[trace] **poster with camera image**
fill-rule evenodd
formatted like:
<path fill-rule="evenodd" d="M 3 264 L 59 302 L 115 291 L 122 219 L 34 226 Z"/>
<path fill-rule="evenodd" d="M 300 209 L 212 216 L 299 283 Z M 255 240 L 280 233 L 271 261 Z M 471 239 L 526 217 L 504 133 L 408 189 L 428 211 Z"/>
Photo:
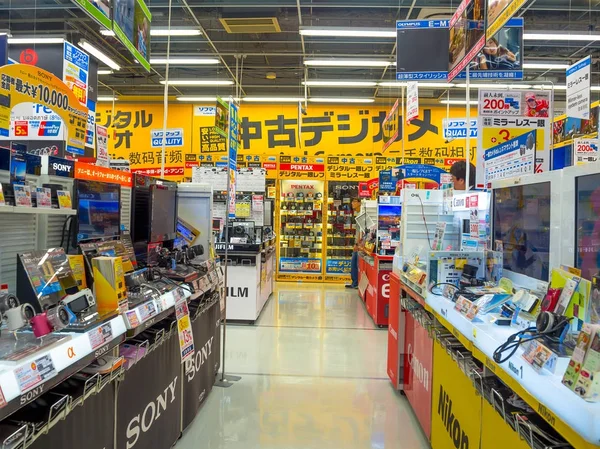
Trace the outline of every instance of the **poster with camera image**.
<path fill-rule="evenodd" d="M 487 188 L 491 188 L 491 182 L 497 180 L 510 178 L 534 173 L 536 161 L 536 129 L 527 133 L 491 148 L 485 151 L 485 184 Z"/>

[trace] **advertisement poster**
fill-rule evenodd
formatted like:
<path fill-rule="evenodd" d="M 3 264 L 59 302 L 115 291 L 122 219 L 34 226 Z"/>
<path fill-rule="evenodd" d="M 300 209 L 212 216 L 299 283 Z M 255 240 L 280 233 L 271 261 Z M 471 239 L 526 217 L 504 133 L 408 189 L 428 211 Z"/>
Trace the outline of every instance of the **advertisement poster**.
<path fill-rule="evenodd" d="M 166 148 L 175 147 L 180 147 L 184 146 L 184 133 L 183 129 L 179 128 L 180 129 L 167 129 L 163 134 L 163 130 L 151 130 L 151 144 L 152 148 L 162 148 L 164 143 Z"/>
<path fill-rule="evenodd" d="M 73 0 L 75 4 L 77 4 L 89 15 L 93 18 L 100 24 L 108 29 L 112 29 L 110 17 L 110 0 Z"/>
<path fill-rule="evenodd" d="M 397 99 L 394 105 L 390 111 L 386 116 L 384 120 L 382 125 L 383 137 L 383 147 L 382 151 L 385 152 L 394 142 L 398 140 L 400 130 L 398 125 L 399 121 L 399 100 Z"/>
<path fill-rule="evenodd" d="M 229 184 L 229 198 L 228 213 L 230 219 L 236 219 L 236 188 L 237 166 L 237 158 L 239 142 L 239 130 L 238 107 L 235 103 L 231 102 L 229 106 L 229 121 L 228 125 L 229 139 L 229 163 L 228 161 L 230 179 Z"/>
<path fill-rule="evenodd" d="M 487 24 L 486 35 L 487 39 L 495 35 L 511 18 L 523 5 L 526 0 L 487 0 Z"/>
<path fill-rule="evenodd" d="M 25 103 L 38 103 L 59 115 L 66 126 L 67 135 L 66 140 L 67 145 L 66 150 L 73 154 L 84 154 L 84 150 L 88 112 L 62 80 L 51 73 L 34 66 L 23 64 L 13 64 L 0 67 L 0 136 L 8 137 L 10 133 L 11 121 L 11 109 L 18 105 Z"/>
<path fill-rule="evenodd" d="M 419 114 L 418 88 L 418 82 L 412 81 L 407 83 L 407 115 L 406 120 L 408 124 L 414 119 L 418 118 Z"/>
<path fill-rule="evenodd" d="M 566 113 L 567 117 L 577 118 L 586 120 L 590 118 L 590 97 L 591 75 L 591 55 L 570 66 L 566 71 L 567 95 L 566 101 L 567 105 Z"/>
<path fill-rule="evenodd" d="M 423 81 L 448 79 L 449 20 L 408 20 L 397 22 L 397 47 L 404 50 L 397 54 L 396 80 L 418 80 Z M 481 49 L 468 65 L 471 79 L 523 79 L 523 36 L 524 18 L 512 18 L 493 37 L 489 37 Z M 466 79 L 466 69 L 456 75 L 456 79 Z M 423 54 L 427 54 L 427 58 L 422 58 Z"/>
<path fill-rule="evenodd" d="M 490 188 L 492 181 L 535 173 L 536 157 L 536 131 L 534 130 L 489 149 L 485 151 L 485 183 L 487 188 Z"/>
<path fill-rule="evenodd" d="M 151 68 L 149 61 L 150 57 L 149 53 L 150 49 L 150 25 L 152 17 L 150 12 L 143 0 L 115 0 L 113 8 L 113 30 L 116 36 L 148 72 Z"/>
<path fill-rule="evenodd" d="M 178 289 L 177 289 L 173 292 L 176 299 L 175 309 L 179 336 L 179 343 L 181 354 L 181 361 L 182 363 L 194 356 L 194 340 L 187 301 L 183 293 Z"/>
<path fill-rule="evenodd" d="M 588 163 L 598 162 L 598 149 L 599 139 L 575 139 L 573 147 L 574 149 L 574 165 L 584 165 Z"/>
<path fill-rule="evenodd" d="M 214 126 L 217 133 L 223 137 L 227 137 L 228 128 L 229 124 L 229 107 L 228 102 L 219 97 L 217 97 L 215 120 Z"/>
<path fill-rule="evenodd" d="M 63 81 L 67 87 L 71 89 L 82 106 L 87 107 L 88 101 L 89 58 L 89 55 L 65 40 L 63 50 Z"/>
<path fill-rule="evenodd" d="M 42 105 L 30 102 L 26 102 L 13 107 L 11 111 L 10 126 L 9 137 L 14 140 L 33 140 L 56 141 L 64 140 L 64 126 L 61 117 L 49 108 Z"/>
<path fill-rule="evenodd" d="M 108 168 L 110 163 L 110 158 L 108 152 L 108 129 L 105 127 L 96 124 L 96 165 L 102 166 Z"/>
<path fill-rule="evenodd" d="M 466 118 L 459 118 L 457 119 L 451 118 L 449 119 L 443 119 L 442 124 L 443 130 L 443 134 L 444 138 L 449 139 L 465 139 L 467 134 L 467 129 L 466 125 L 467 123 Z M 478 124 L 477 119 L 471 119 L 470 122 L 469 133 L 471 138 L 478 138 Z"/>
<path fill-rule="evenodd" d="M 85 144 L 87 147 L 94 148 L 95 135 L 96 127 L 96 103 L 88 97 L 87 105 L 88 111 L 88 118 L 86 134 L 86 139 Z"/>
<path fill-rule="evenodd" d="M 320 274 L 322 270 L 322 260 L 314 258 L 280 258 L 279 263 L 280 261 L 279 271 L 283 273 L 301 273 Z"/>
<path fill-rule="evenodd" d="M 513 90 L 515 91 L 479 89 L 479 116 L 502 116 L 525 117 L 540 117 L 545 118 L 549 117 L 550 109 L 551 95 L 551 91 L 527 90 Z"/>
<path fill-rule="evenodd" d="M 481 51 L 485 44 L 485 0 L 463 0 L 458 7 L 450 21 L 449 53 L 448 81 L 452 81 L 459 73 L 463 71 L 470 62 Z"/>

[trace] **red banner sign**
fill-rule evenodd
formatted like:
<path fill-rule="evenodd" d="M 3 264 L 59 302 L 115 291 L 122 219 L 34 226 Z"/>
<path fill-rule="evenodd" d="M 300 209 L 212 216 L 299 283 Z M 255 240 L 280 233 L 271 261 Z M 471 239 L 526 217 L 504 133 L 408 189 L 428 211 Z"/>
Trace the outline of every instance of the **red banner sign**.
<path fill-rule="evenodd" d="M 121 171 L 84 163 L 80 162 L 75 162 L 75 179 L 80 179 L 85 180 L 119 184 L 126 187 L 132 187 L 132 173 Z"/>

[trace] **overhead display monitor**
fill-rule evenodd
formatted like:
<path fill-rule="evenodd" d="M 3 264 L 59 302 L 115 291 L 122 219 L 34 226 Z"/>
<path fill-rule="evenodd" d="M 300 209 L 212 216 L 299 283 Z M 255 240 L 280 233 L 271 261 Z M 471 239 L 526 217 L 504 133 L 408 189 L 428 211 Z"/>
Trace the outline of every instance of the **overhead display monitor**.
<path fill-rule="evenodd" d="M 397 80 L 420 80 L 426 82 L 430 80 L 446 80 L 448 76 L 448 52 L 450 35 L 449 20 L 412 20 L 397 22 Z M 524 21 L 521 17 L 509 20 L 503 28 L 497 32 L 495 36 L 486 40 L 484 46 L 469 63 L 470 79 L 505 79 L 518 80 L 523 78 L 523 29 Z M 466 70 L 462 70 L 455 78 L 459 79 L 466 79 Z"/>
<path fill-rule="evenodd" d="M 113 30 L 116 36 L 148 72 L 151 67 L 149 62 L 150 56 L 150 26 L 152 17 L 148 8 L 143 0 L 114 0 L 113 19 Z"/>
<path fill-rule="evenodd" d="M 75 202 L 78 213 L 78 222 L 77 241 L 93 238 L 116 236 L 120 235 L 120 185 L 116 184 L 92 181 L 76 180 L 75 185 Z"/>
<path fill-rule="evenodd" d="M 175 186 L 168 186 L 155 184 L 150 187 L 151 203 L 150 236 L 149 243 L 156 243 L 175 239 L 177 232 L 177 190 Z"/>
<path fill-rule="evenodd" d="M 111 20 L 111 4 L 110 0 L 72 0 L 74 3 L 79 5 L 86 13 L 97 21 L 101 25 L 108 29 L 112 29 Z"/>
<path fill-rule="evenodd" d="M 591 175 L 582 176 L 575 178 L 575 195 L 576 203 L 575 207 L 576 233 L 575 240 L 576 244 L 575 259 L 575 266 L 582 270 L 582 277 L 591 281 L 593 276 L 598 275 L 600 267 L 600 174 L 589 174 Z"/>
<path fill-rule="evenodd" d="M 534 184 L 530 184 L 493 189 L 493 246 L 495 250 L 503 252 L 503 268 L 514 273 L 545 281 L 549 280 L 551 200 L 551 182 L 542 182 Z"/>

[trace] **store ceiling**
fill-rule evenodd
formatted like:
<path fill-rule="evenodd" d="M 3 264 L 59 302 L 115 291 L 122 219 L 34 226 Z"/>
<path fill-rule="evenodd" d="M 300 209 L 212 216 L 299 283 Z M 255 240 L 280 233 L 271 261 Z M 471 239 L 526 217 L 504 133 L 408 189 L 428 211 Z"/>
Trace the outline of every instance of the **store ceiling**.
<path fill-rule="evenodd" d="M 238 80 L 242 96 L 267 97 L 305 97 L 304 81 L 394 81 L 394 68 L 326 67 L 305 68 L 304 60 L 311 57 L 395 60 L 396 51 L 394 38 L 330 37 L 301 37 L 299 27 L 385 28 L 393 31 L 397 19 L 449 18 L 459 1 L 437 0 L 227 0 L 213 1 L 191 0 L 172 0 L 172 27 L 196 27 L 204 31 L 206 35 L 171 38 L 171 57 L 218 57 L 220 64 L 205 66 L 170 66 L 170 79 Z M 165 66 L 153 65 L 153 72 L 147 73 L 115 39 L 102 37 L 100 27 L 70 0 L 0 0 L 0 23 L 5 24 L 13 35 L 65 35 L 68 40 L 76 42 L 82 37 L 99 46 L 123 67 L 119 72 L 100 77 L 99 95 L 115 93 L 120 96 L 162 96 L 164 89 Z M 559 32 L 580 33 L 597 32 L 600 19 L 600 0 L 528 0 L 519 14 L 525 17 L 525 32 Z M 525 62 L 551 62 L 570 63 L 590 53 L 594 59 L 592 84 L 600 86 L 600 41 L 591 42 L 529 41 L 525 40 Z M 399 88 L 374 87 L 352 88 L 326 87 L 308 87 L 308 97 L 375 97 L 388 101 L 399 95 Z M 228 33 L 220 19 L 226 18 L 274 18 L 281 31 L 272 33 Z M 169 95 L 220 96 L 237 95 L 236 84 L 229 86 L 208 87 L 188 86 L 170 87 Z M 548 81 L 564 86 L 564 70 L 526 69 L 524 83 L 537 83 Z M 148 5 L 153 15 L 152 28 L 168 26 L 169 0 L 147 0 Z M 167 38 L 152 36 L 151 57 L 167 56 Z M 435 102 L 447 93 L 445 88 L 420 89 L 420 96 Z M 455 88 L 450 91 L 451 98 L 464 99 L 464 91 Z M 268 79 L 273 73 L 276 79 Z M 600 92 L 594 92 L 595 100 Z"/>

